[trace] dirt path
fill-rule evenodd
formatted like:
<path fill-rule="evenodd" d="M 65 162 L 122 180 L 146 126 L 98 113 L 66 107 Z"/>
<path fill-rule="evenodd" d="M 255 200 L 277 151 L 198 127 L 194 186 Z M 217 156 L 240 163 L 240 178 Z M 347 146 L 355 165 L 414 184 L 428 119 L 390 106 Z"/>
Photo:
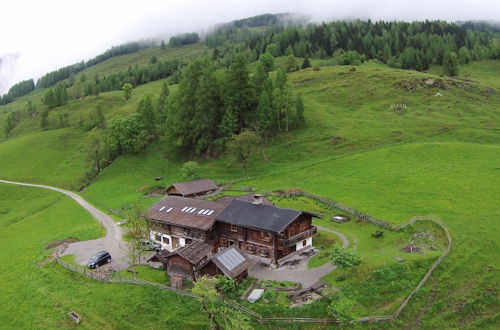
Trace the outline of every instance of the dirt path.
<path fill-rule="evenodd" d="M 318 229 L 319 230 L 325 231 L 333 234 L 338 236 L 342 240 L 342 244 L 344 248 L 348 247 L 350 244 L 349 240 L 347 238 L 344 234 L 341 233 L 328 228 L 317 225 L 315 225 Z M 355 249 L 357 248 L 357 244 L 353 244 L 356 245 L 352 248 Z"/>
<path fill-rule="evenodd" d="M 122 237 L 123 233 L 121 228 L 115 223 L 111 217 L 96 208 L 76 193 L 63 189 L 46 185 L 34 184 L 2 180 L 0 180 L 0 183 L 4 183 L 25 186 L 47 189 L 59 192 L 66 195 L 74 200 L 91 214 L 106 230 L 106 236 L 98 239 L 74 243 L 70 243 L 63 255 L 67 255 L 71 254 L 75 255 L 75 261 L 79 264 L 83 264 L 94 254 L 102 250 L 106 250 L 112 255 L 113 259 L 110 265 L 112 269 L 119 270 L 127 268 L 127 264 L 125 261 L 124 249 L 122 247 Z"/>

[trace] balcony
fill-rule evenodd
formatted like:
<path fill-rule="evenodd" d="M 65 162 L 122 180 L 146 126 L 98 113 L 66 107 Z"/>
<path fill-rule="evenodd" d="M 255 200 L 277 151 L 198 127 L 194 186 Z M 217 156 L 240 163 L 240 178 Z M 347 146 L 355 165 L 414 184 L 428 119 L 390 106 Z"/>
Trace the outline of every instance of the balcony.
<path fill-rule="evenodd" d="M 287 248 L 303 240 L 312 236 L 317 233 L 317 227 L 313 226 L 310 229 L 305 231 L 301 233 L 288 238 L 278 238 L 278 247 L 283 248 Z"/>

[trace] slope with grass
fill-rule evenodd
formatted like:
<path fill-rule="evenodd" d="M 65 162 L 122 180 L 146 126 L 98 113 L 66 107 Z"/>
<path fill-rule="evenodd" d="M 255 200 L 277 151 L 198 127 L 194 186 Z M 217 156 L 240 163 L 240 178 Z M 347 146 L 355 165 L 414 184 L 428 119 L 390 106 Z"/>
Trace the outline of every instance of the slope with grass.
<path fill-rule="evenodd" d="M 498 263 L 496 257 L 500 216 L 497 205 L 500 198 L 499 166 L 500 160 L 500 79 L 491 73 L 500 70 L 499 61 L 484 61 L 460 67 L 469 80 L 445 89 L 420 85 L 412 92 L 399 87 L 402 81 L 421 81 L 428 78 L 448 80 L 435 73 L 396 70 L 371 62 L 358 66 L 354 72 L 347 67 L 322 67 L 318 72 L 308 68 L 288 75 L 296 92 L 301 94 L 306 104 L 307 125 L 304 129 L 280 134 L 266 144 L 260 145 L 250 160 L 250 179 L 241 178 L 242 168 L 230 158 L 200 159 L 201 176 L 227 182 L 234 181 L 236 186 L 253 186 L 262 191 L 298 187 L 357 208 L 364 212 L 395 223 L 400 223 L 415 215 L 434 214 L 449 226 L 455 245 L 450 255 L 402 315 L 399 325 L 409 324 L 415 327 L 490 327 L 496 323 L 496 288 Z M 37 133 L 33 123 L 18 127 L 17 137 L 0 143 L 0 174 L 6 179 L 31 181 L 76 188 L 82 164 L 75 158 L 86 133 L 75 127 Z M 137 201 L 149 206 L 155 200 L 144 196 L 145 191 L 154 184 L 153 177 L 163 176 L 162 186 L 181 180 L 179 169 L 185 159 L 167 159 L 158 150 L 156 144 L 143 154 L 122 156 L 101 173 L 95 181 L 83 191 L 84 197 L 104 210 L 121 208 Z M 141 86 L 135 90 L 131 101 L 127 105 L 117 92 L 103 93 L 97 98 L 89 98 L 68 104 L 53 112 L 70 112 L 70 121 L 74 126 L 80 114 L 90 110 L 99 99 L 107 105 L 105 111 L 107 118 L 133 111 L 144 94 L 158 95 L 161 85 L 160 81 Z M 318 224 L 345 233 L 350 240 L 357 242 L 361 253 L 374 259 L 374 264 L 382 265 L 390 259 L 375 252 L 377 246 L 366 242 L 372 229 L 355 228 L 356 224 L 334 225 L 326 221 L 331 214 L 326 213 L 325 220 L 319 220 Z M 58 135 L 68 133 L 64 152 L 53 147 Z M 406 111 L 399 113 L 390 110 L 392 104 L 407 104 Z M 287 204 L 284 200 L 282 206 L 307 208 L 308 204 Z M 337 274 L 332 272 L 326 279 L 332 283 Z M 358 276 L 361 281 L 369 274 L 368 270 Z M 64 173 L 56 172 L 65 163 Z M 496 89 L 494 93 L 486 92 L 489 87 Z M 40 154 L 50 155 L 44 158 L 37 158 Z"/>
<path fill-rule="evenodd" d="M 0 328 L 5 329 L 38 328 L 64 328 L 73 327 L 75 323 L 67 316 L 71 310 L 83 317 L 80 326 L 86 329 L 144 328 L 169 327 L 206 328 L 207 323 L 196 300 L 179 296 L 173 293 L 148 287 L 100 283 L 70 272 L 53 263 L 40 266 L 39 263 L 51 252 L 44 249 L 48 243 L 71 237 L 81 240 L 86 240 L 98 237 L 104 234 L 96 222 L 72 200 L 58 193 L 34 188 L 0 184 L 0 229 L 2 236 L 0 243 L 0 258 L 2 265 L 0 292 L 3 303 L 0 312 Z"/>

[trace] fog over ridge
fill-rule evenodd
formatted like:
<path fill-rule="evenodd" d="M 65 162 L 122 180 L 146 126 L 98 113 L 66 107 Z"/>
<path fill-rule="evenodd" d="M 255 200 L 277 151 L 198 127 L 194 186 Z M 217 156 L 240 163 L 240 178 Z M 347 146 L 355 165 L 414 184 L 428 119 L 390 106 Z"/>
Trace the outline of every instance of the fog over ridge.
<path fill-rule="evenodd" d="M 308 17 L 313 22 L 329 21 L 337 19 L 408 20 L 442 19 L 450 21 L 465 20 L 500 20 L 500 0 L 444 0 L 440 1 L 428 0 L 415 1 L 411 0 L 380 0 L 376 1 L 358 0 L 343 1 L 333 0 L 309 0 L 287 1 L 283 0 L 227 1 L 220 0 L 206 1 L 194 0 L 176 1 L 144 0 L 140 2 L 111 0 L 103 1 L 89 0 L 84 3 L 75 3 L 59 0 L 44 2 L 29 0 L 7 0 L 2 5 L 3 16 L 0 22 L 0 31 L 4 31 L 0 37 L 0 94 L 5 93 L 11 85 L 22 80 L 32 78 L 36 79 L 45 73 L 70 64 L 89 59 L 111 47 L 125 42 L 151 38 L 168 39 L 171 35 L 193 31 L 207 32 L 216 24 L 249 17 L 265 13 L 294 13 Z M 17 54 L 16 59 L 11 58 L 11 54 Z"/>

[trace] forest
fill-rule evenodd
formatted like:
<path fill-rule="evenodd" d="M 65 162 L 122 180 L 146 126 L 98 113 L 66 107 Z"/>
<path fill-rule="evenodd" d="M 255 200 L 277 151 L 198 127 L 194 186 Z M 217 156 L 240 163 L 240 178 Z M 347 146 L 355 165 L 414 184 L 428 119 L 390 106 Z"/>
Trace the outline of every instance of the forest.
<path fill-rule="evenodd" d="M 330 65 L 355 65 L 370 59 L 375 59 L 392 67 L 422 71 L 429 69 L 431 64 L 444 65 L 444 73 L 451 76 L 458 75 L 457 64 L 484 59 L 500 59 L 500 39 L 497 26 L 483 22 L 462 22 L 458 24 L 442 21 L 401 22 L 371 21 L 335 21 L 328 23 L 306 25 L 298 19 L 286 14 L 265 14 L 220 25 L 202 40 L 213 52 L 213 58 L 217 60 L 217 67 L 229 67 L 239 54 L 243 54 L 249 62 L 255 62 L 263 53 L 268 53 L 275 57 L 282 56 L 290 56 L 304 58 L 330 59 Z M 14 85 L 8 93 L 0 97 L 0 105 L 12 102 L 15 98 L 31 92 L 34 88 L 48 88 L 64 80 L 68 89 L 76 83 L 75 75 L 85 69 L 115 56 L 136 52 L 141 49 L 155 46 L 154 42 L 132 42 L 113 47 L 90 60 L 77 63 L 50 72 L 42 76 L 33 88 L 29 80 Z M 135 67 L 106 78 L 94 77 L 93 84 L 88 83 L 83 86 L 77 86 L 75 95 L 92 95 L 101 92 L 119 89 L 124 82 L 131 82 L 134 86 L 172 75 L 181 64 L 168 61 L 146 69 Z M 177 47 L 200 42 L 200 36 L 193 32 L 170 37 L 168 47 Z M 162 40 L 160 48 L 165 49 L 166 45 Z M 152 58 L 151 64 L 156 64 L 156 60 Z"/>

